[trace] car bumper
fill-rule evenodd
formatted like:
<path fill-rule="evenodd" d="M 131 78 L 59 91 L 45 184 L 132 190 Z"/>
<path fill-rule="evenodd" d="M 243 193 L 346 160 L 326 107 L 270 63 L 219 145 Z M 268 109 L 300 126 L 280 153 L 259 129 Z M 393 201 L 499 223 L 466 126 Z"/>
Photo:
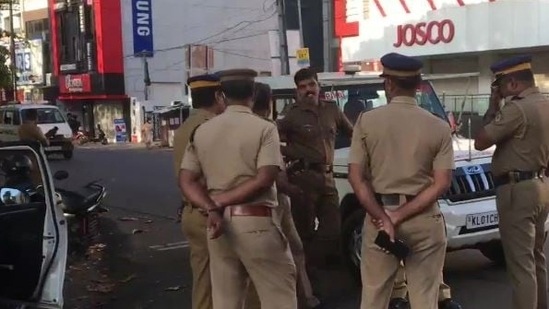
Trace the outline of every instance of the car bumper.
<path fill-rule="evenodd" d="M 483 244 L 500 239 L 499 226 L 496 224 L 473 228 L 467 226 L 468 217 L 485 214 L 493 214 L 497 213 L 496 203 L 494 197 L 490 197 L 482 200 L 475 200 L 459 203 L 448 203 L 445 201 L 439 201 L 442 213 L 444 214 L 448 242 L 447 246 L 450 251 L 469 248 L 476 248 Z M 549 231 L 549 218 L 545 224 L 545 231 Z"/>
<path fill-rule="evenodd" d="M 73 143 L 70 139 L 62 138 L 64 139 L 59 139 L 49 140 L 49 146 L 45 147 L 44 150 L 46 153 L 63 152 L 69 152 L 73 151 L 74 147 Z"/>

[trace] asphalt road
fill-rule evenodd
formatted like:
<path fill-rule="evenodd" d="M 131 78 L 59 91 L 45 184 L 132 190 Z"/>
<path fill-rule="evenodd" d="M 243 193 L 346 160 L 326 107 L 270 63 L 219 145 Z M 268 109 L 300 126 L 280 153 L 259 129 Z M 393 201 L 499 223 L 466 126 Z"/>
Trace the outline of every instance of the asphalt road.
<path fill-rule="evenodd" d="M 74 258 L 68 271 L 65 300 L 67 308 L 190 308 L 191 275 L 188 261 L 188 247 L 175 219 L 175 213 L 180 201 L 172 170 L 172 151 L 165 149 L 146 150 L 140 147 L 107 145 L 77 150 L 72 160 L 51 160 L 51 170 L 67 170 L 71 177 L 56 184 L 66 188 L 77 188 L 92 180 L 99 179 L 107 186 L 109 193 L 106 202 L 111 211 L 102 218 L 102 243 L 97 251 L 103 252 L 98 256 L 90 255 L 88 259 Z M 445 279 L 452 288 L 454 297 L 467 309 L 511 308 L 511 290 L 504 270 L 494 266 L 476 250 L 463 250 L 448 254 L 445 269 Z M 326 271 L 317 281 L 317 292 L 329 309 L 350 309 L 359 308 L 359 289 L 354 285 L 345 271 Z"/>

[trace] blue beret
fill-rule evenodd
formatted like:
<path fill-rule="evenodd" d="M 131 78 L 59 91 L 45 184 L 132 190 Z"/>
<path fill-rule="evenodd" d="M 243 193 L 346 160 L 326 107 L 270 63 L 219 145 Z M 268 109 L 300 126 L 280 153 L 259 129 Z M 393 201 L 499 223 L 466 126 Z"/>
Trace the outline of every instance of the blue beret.
<path fill-rule="evenodd" d="M 221 85 L 220 82 L 219 77 L 213 74 L 206 74 L 202 75 L 199 75 L 191 77 L 187 80 L 187 83 L 191 89 L 191 90 L 194 89 L 208 87 L 218 87 Z"/>
<path fill-rule="evenodd" d="M 380 75 L 383 76 L 408 77 L 420 75 L 423 64 L 422 62 L 414 58 L 404 55 L 397 53 L 389 53 L 380 58 L 380 60 L 383 67 L 383 73 Z"/>
<path fill-rule="evenodd" d="M 531 65 L 532 57 L 528 55 L 521 55 L 499 61 L 493 64 L 490 68 L 494 75 L 500 77 L 507 74 L 519 71 L 526 70 L 531 70 Z"/>

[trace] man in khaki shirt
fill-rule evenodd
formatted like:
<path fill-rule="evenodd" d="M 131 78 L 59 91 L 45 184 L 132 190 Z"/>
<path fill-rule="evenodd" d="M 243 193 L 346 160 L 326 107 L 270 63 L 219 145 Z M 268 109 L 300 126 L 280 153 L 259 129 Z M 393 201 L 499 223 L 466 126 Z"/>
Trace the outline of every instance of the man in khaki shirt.
<path fill-rule="evenodd" d="M 349 158 L 349 180 L 358 199 L 367 212 L 363 230 L 361 275 L 363 285 L 361 309 L 384 309 L 388 307 L 397 271 L 401 261 L 394 256 L 388 254 L 374 243 L 380 229 L 387 233 L 390 240 L 400 239 L 411 251 L 404 261 L 411 308 L 438 309 L 438 295 L 446 249 L 446 239 L 444 221 L 436 201 L 450 186 L 454 160 L 450 126 L 418 105 L 414 95 L 420 83 L 422 62 L 400 54 L 391 53 L 381 57 L 385 90 L 390 104 L 361 114 L 354 129 Z M 380 221 L 379 226 L 374 225 L 372 219 Z"/>
<path fill-rule="evenodd" d="M 208 212 L 207 226 L 209 234 L 208 244 L 213 292 L 213 309 L 241 309 L 247 293 L 246 285 L 249 276 L 257 291 L 263 309 L 296 309 L 296 271 L 286 238 L 281 231 L 280 220 L 275 209 L 278 205 L 275 182 L 281 167 L 280 141 L 275 125 L 253 114 L 254 79 L 257 74 L 253 69 L 219 71 L 223 92 L 227 99 L 227 108 L 225 112 L 198 127 L 192 135 L 181 165 L 180 186 L 185 196 L 191 203 L 204 209 Z M 208 189 L 203 186 L 202 177 Z"/>
<path fill-rule="evenodd" d="M 535 85 L 530 56 L 518 56 L 495 63 L 490 67 L 496 77 L 492 85 L 491 104 L 484 118 L 485 124 L 475 139 L 475 148 L 482 151 L 496 144 L 496 149 L 492 159 L 491 169 L 496 190 L 496 200 L 499 216 L 499 230 L 504 251 L 507 269 L 513 288 L 513 309 L 547 309 L 547 268 L 544 250 L 545 236 L 545 225 L 549 210 L 549 182 L 546 177 L 549 160 L 549 101 Z M 500 108 L 501 98 L 505 98 L 505 105 Z"/>
<path fill-rule="evenodd" d="M 303 190 L 298 199 L 292 198 L 292 212 L 296 227 L 305 248 L 305 252 L 309 266 L 318 267 L 331 266 L 340 262 L 340 255 L 341 223 L 338 194 L 333 175 L 333 165 L 336 134 L 342 133 L 348 137 L 352 136 L 352 125 L 337 104 L 319 99 L 320 87 L 317 74 L 311 69 L 307 68 L 298 71 L 294 76 L 297 98 L 296 103 L 290 106 L 285 114 L 284 118 L 278 121 L 278 128 L 282 139 L 288 143 L 282 150 L 285 160 L 290 162 L 287 172 L 290 182 Z"/>
<path fill-rule="evenodd" d="M 182 229 L 189 243 L 190 251 L 190 263 L 193 276 L 192 303 L 193 309 L 212 309 L 212 292 L 209 265 L 209 256 L 207 244 L 206 225 L 206 216 L 201 212 L 199 207 L 190 204 L 183 201 L 183 206 L 181 217 L 182 225 Z M 175 176 L 179 179 L 179 174 L 181 170 L 181 164 L 184 152 L 186 148 L 193 130 L 203 123 L 223 112 L 225 108 L 225 104 L 220 91 L 221 85 L 218 77 L 213 75 L 201 75 L 189 78 L 187 82 L 191 90 L 191 95 L 193 107 L 189 116 L 174 133 L 174 152 L 173 150 Z"/>
<path fill-rule="evenodd" d="M 19 126 L 18 132 L 19 140 L 24 141 L 38 142 L 45 146 L 49 146 L 49 140 L 45 136 L 41 129 L 38 127 L 37 122 L 38 115 L 36 109 L 28 109 L 23 111 L 23 123 Z"/>

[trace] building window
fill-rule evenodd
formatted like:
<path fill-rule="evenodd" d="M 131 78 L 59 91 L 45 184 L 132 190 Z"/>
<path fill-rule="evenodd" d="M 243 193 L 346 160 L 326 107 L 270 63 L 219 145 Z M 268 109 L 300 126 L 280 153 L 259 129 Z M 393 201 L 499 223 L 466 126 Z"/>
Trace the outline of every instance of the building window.
<path fill-rule="evenodd" d="M 47 19 L 41 19 L 39 20 L 32 20 L 25 22 L 25 25 L 26 37 L 30 39 L 34 39 L 43 38 L 43 36 L 47 36 L 49 32 L 49 20 Z"/>
<path fill-rule="evenodd" d="M 74 64 L 82 61 L 82 53 L 83 45 L 81 40 L 79 19 L 78 6 L 69 6 L 67 10 L 60 12 L 56 14 L 58 29 L 57 29 L 59 41 L 59 53 L 61 64 Z"/>

